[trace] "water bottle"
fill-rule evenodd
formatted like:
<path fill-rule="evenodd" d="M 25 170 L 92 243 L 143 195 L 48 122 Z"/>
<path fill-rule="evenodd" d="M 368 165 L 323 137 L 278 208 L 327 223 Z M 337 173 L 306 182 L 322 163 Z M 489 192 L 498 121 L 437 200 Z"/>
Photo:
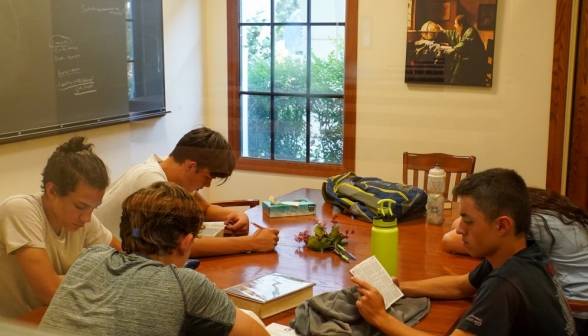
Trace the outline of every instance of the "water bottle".
<path fill-rule="evenodd" d="M 443 206 L 444 202 L 445 181 L 446 175 L 444 170 L 437 163 L 434 168 L 430 170 L 428 174 L 427 193 L 428 194 L 426 210 L 426 217 L 427 223 L 437 225 L 443 224 L 444 220 Z"/>
<path fill-rule="evenodd" d="M 383 199 L 378 202 L 379 207 L 377 216 L 373 220 L 373 226 L 371 232 L 371 254 L 375 256 L 385 269 L 390 276 L 397 276 L 398 270 L 398 235 L 397 220 L 391 209 L 393 201 L 389 199 Z"/>

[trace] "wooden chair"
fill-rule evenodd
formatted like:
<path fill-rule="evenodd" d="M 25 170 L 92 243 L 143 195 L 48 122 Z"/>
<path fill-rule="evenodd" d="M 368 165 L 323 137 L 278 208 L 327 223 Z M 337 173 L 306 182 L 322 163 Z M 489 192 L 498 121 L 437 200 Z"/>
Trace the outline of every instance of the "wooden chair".
<path fill-rule="evenodd" d="M 259 199 L 241 199 L 237 200 L 224 201 L 214 202 L 210 203 L 216 205 L 223 207 L 247 206 L 249 206 L 249 208 L 252 208 L 260 204 L 260 203 Z"/>
<path fill-rule="evenodd" d="M 569 299 L 567 300 L 571 310 L 575 312 L 588 312 L 588 301 L 580 300 L 573 300 Z"/>
<path fill-rule="evenodd" d="M 445 189 L 444 195 L 447 200 L 450 189 L 450 185 L 452 174 L 455 178 L 452 187 L 456 185 L 464 178 L 473 173 L 476 160 L 476 156 L 456 156 L 447 154 L 439 153 L 420 154 L 403 152 L 403 183 L 408 185 L 408 170 L 413 171 L 412 185 L 427 190 L 428 176 L 428 171 L 433 168 L 438 164 L 446 172 Z M 424 183 L 419 187 L 419 172 L 424 171 Z M 452 201 L 457 201 L 457 196 L 452 194 Z"/>

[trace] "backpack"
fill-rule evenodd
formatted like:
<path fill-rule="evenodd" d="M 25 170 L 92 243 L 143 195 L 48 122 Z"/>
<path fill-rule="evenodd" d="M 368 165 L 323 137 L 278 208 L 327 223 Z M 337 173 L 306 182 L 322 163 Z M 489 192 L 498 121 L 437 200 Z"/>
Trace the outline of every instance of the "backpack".
<path fill-rule="evenodd" d="M 378 205 L 378 201 L 384 199 L 389 199 L 393 200 L 392 211 L 395 217 L 400 221 L 407 218 L 410 215 L 423 214 L 427 201 L 427 195 L 425 191 L 417 187 L 398 183 L 388 182 L 376 177 L 362 177 L 356 176 L 352 171 L 344 174 L 333 176 L 328 179 L 323 183 L 322 190 L 322 194 L 325 201 L 338 207 L 345 213 L 354 215 L 359 219 L 368 222 L 372 222 L 377 213 Z"/>

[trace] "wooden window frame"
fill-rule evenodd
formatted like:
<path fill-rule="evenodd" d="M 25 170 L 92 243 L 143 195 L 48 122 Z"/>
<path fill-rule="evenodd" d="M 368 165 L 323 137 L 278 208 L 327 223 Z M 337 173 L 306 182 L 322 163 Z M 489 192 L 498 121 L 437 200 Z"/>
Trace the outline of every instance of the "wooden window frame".
<path fill-rule="evenodd" d="M 241 135 L 240 98 L 239 94 L 240 84 L 240 70 L 239 7 L 239 0 L 227 0 L 227 26 L 228 80 L 228 137 L 236 158 L 236 169 L 243 170 L 308 176 L 327 177 L 355 170 L 356 110 L 356 79 L 357 57 L 358 23 L 358 0 L 347 0 L 345 30 L 345 52 L 344 89 L 343 93 L 344 99 L 343 108 L 344 118 L 343 137 L 344 141 L 342 161 L 341 165 L 273 160 L 241 157 Z"/>

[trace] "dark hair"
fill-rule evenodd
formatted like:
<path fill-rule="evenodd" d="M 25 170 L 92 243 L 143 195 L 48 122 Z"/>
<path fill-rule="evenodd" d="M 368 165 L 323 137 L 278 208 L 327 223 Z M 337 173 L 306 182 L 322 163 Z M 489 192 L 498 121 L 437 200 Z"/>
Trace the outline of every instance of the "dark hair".
<path fill-rule="evenodd" d="M 57 147 L 49 159 L 42 173 L 42 184 L 41 189 L 45 192 L 45 187 L 49 181 L 56 185 L 58 196 L 64 196 L 75 190 L 79 182 L 82 181 L 97 190 L 105 190 L 109 183 L 108 171 L 104 163 L 92 150 L 93 145 L 84 143 L 86 138 L 82 136 L 75 136 L 63 144 Z"/>
<path fill-rule="evenodd" d="M 514 221 L 516 235 L 529 233 L 530 225 L 531 209 L 529 193 L 523 178 L 513 170 L 498 168 L 494 168 L 470 175 L 459 183 L 453 190 L 453 194 L 461 197 L 466 196 L 473 198 L 479 211 L 483 213 L 487 221 L 491 222 L 502 215 L 510 216 Z"/>
<path fill-rule="evenodd" d="M 588 214 L 581 208 L 575 204 L 567 197 L 559 194 L 553 191 L 538 188 L 528 187 L 533 214 L 538 216 L 535 217 L 542 221 L 546 231 L 551 237 L 550 251 L 555 242 L 555 238 L 548 225 L 544 217 L 539 215 L 543 214 L 553 216 L 559 219 L 564 225 L 575 225 L 584 230 L 584 234 L 588 235 Z"/>
<path fill-rule="evenodd" d="M 465 15 L 457 15 L 455 19 L 455 22 L 465 27 L 469 27 L 469 23 L 466 18 Z"/>
<path fill-rule="evenodd" d="M 122 244 L 122 249 L 128 253 L 163 254 L 172 254 L 178 245 L 178 239 L 183 235 L 191 234 L 197 235 L 200 230 L 203 218 L 203 214 L 199 206 L 192 196 L 184 189 L 175 183 L 159 181 L 139 190 L 127 197 L 122 206 L 122 213 L 120 227 L 120 233 Z"/>
<path fill-rule="evenodd" d="M 181 138 L 170 155 L 176 163 L 182 163 L 187 160 L 191 160 L 197 162 L 197 169 L 200 170 L 204 168 L 209 169 L 213 178 L 218 178 L 222 179 L 224 183 L 232 173 L 235 167 L 235 158 L 230 145 L 227 141 L 221 134 L 206 127 L 200 127 L 189 132 Z"/>

